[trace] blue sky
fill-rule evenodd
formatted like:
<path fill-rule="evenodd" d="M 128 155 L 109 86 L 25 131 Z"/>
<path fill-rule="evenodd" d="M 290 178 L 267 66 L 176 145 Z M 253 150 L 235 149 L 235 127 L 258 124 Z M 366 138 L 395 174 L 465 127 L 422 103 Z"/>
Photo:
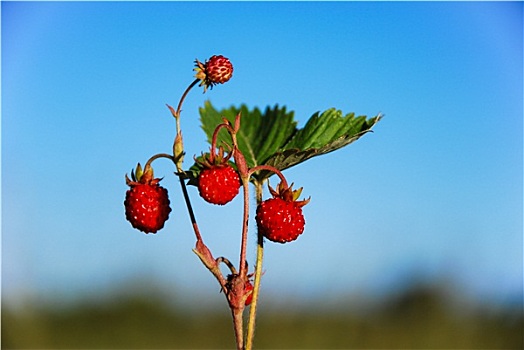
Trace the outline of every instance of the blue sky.
<path fill-rule="evenodd" d="M 154 169 L 169 191 L 174 210 L 165 228 L 153 237 L 134 230 L 124 218 L 125 173 L 157 152 L 169 152 L 174 135 L 174 124 L 165 103 L 174 105 L 193 78 L 193 61 L 223 53 L 236 67 L 231 81 L 204 94 L 195 89 L 185 101 L 182 124 L 188 155 L 199 154 L 208 147 L 198 121 L 198 109 L 208 98 L 218 109 L 244 103 L 250 106 L 286 105 L 302 126 L 312 113 L 333 107 L 360 115 L 386 114 L 374 131 L 345 149 L 311 160 L 284 173 L 290 181 L 304 187 L 304 195 L 313 197 L 306 209 L 306 232 L 295 242 L 286 245 L 266 244 L 263 294 L 308 299 L 341 293 L 382 294 L 398 288 L 414 278 L 451 280 L 470 296 L 508 302 L 522 296 L 523 204 L 522 160 L 523 78 L 522 3 L 493 3 L 253 2 L 102 2 L 62 3 L 2 2 L 2 296 L 8 300 L 37 295 L 50 298 L 72 295 L 95 295 L 139 275 L 178 288 L 184 293 L 201 293 L 211 300 L 222 302 L 214 279 L 191 251 L 195 241 L 171 164 L 158 161 Z M 241 199 L 222 209 L 201 202 L 193 187 L 191 194 L 204 239 L 214 254 L 238 261 Z M 249 261 L 254 263 L 254 237 L 249 250 Z"/>

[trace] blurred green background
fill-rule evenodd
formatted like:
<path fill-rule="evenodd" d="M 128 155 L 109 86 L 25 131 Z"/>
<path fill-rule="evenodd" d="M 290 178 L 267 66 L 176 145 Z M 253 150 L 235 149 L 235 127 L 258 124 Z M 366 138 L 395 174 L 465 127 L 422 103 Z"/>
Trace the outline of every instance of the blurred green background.
<path fill-rule="evenodd" d="M 522 305 L 498 305 L 473 302 L 445 283 L 415 283 L 404 289 L 379 298 L 353 295 L 341 296 L 307 305 L 289 300 L 281 300 L 275 295 L 262 298 L 255 341 L 255 348 L 323 349 L 350 348 L 401 349 L 522 349 L 524 321 Z M 86 299 L 63 302 L 29 302 L 13 307 L 2 305 L 2 349 L 127 349 L 235 348 L 229 311 L 222 296 L 216 295 L 214 299 L 223 303 L 195 309 L 192 304 L 201 302 L 180 296 L 147 282 L 136 281 L 122 290 L 117 290 L 97 300 Z"/>

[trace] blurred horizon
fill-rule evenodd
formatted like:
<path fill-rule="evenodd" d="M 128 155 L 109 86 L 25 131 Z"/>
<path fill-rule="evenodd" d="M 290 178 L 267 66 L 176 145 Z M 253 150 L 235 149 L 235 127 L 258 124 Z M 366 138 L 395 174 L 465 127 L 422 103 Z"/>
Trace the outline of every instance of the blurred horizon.
<path fill-rule="evenodd" d="M 430 275 L 421 273 L 421 271 L 411 270 L 383 279 L 375 284 L 374 288 L 357 288 L 344 290 L 327 288 L 321 293 L 304 293 L 296 289 L 291 289 L 286 285 L 284 289 L 274 288 L 266 290 L 263 276 L 261 302 L 268 308 L 278 310 L 286 306 L 294 308 L 306 307 L 314 310 L 315 306 L 322 309 L 335 311 L 339 310 L 338 300 L 353 300 L 351 311 L 366 310 L 387 301 L 414 290 L 423 289 L 434 292 L 437 296 L 448 297 L 446 307 L 460 304 L 464 311 L 482 307 L 505 310 L 520 309 L 524 311 L 524 298 L 518 291 L 512 295 L 508 293 L 505 298 L 492 298 L 477 294 L 450 274 Z M 104 303 L 135 295 L 144 296 L 150 294 L 160 297 L 159 301 L 171 306 L 198 313 L 210 309 L 216 310 L 225 307 L 226 302 L 214 277 L 202 266 L 203 270 L 208 276 L 204 284 L 198 285 L 194 283 L 186 285 L 180 280 L 168 280 L 156 276 L 140 273 L 123 276 L 115 276 L 114 280 L 98 285 L 97 290 L 74 287 L 50 289 L 41 294 L 35 291 L 23 293 L 14 298 L 10 295 L 6 298 L 2 297 L 2 306 L 14 311 L 37 305 L 44 307 L 73 308 L 84 303 Z M 195 265 L 199 263 L 195 254 Z"/>
<path fill-rule="evenodd" d="M 521 308 L 483 303 L 472 303 L 458 295 L 454 289 L 447 284 L 415 283 L 387 296 L 373 298 L 363 295 L 354 297 L 332 296 L 318 303 L 298 301 L 289 296 L 282 300 L 278 294 L 261 296 L 255 348 L 387 348 L 448 349 L 465 348 L 469 349 L 504 348 L 520 349 L 524 348 L 523 339 L 524 315 Z M 2 349 L 44 348 L 138 348 L 142 349 L 185 348 L 231 348 L 234 344 L 228 308 L 209 301 L 204 294 L 197 292 L 189 300 L 172 291 L 170 295 L 163 289 L 149 283 L 136 281 L 103 296 L 83 297 L 74 301 L 49 303 L 28 303 L 20 309 L 2 306 Z"/>

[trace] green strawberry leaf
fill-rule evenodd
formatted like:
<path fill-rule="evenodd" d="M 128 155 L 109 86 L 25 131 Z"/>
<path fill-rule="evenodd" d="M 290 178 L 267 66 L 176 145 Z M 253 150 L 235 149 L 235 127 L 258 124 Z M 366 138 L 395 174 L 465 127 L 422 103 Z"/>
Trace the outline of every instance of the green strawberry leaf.
<path fill-rule="evenodd" d="M 355 117 L 354 113 L 350 113 L 344 116 L 341 111 L 333 108 L 327 110 L 321 114 L 318 112 L 313 115 L 302 129 L 298 130 L 290 140 L 277 152 L 272 157 L 266 161 L 266 164 L 275 167 L 280 170 L 284 170 L 313 157 L 329 153 L 348 145 L 358 139 L 366 133 L 371 131 L 371 128 L 383 117 L 380 114 L 369 119 L 365 116 Z M 259 181 L 269 177 L 271 173 L 263 171 L 256 175 Z"/>
<path fill-rule="evenodd" d="M 200 110 L 202 127 L 210 144 L 216 126 L 221 123 L 223 118 L 233 122 L 237 114 L 241 113 L 240 131 L 237 135 L 238 145 L 250 168 L 259 165 L 270 165 L 282 171 L 316 156 L 329 153 L 345 146 L 355 141 L 370 130 L 383 117 L 379 114 L 369 119 L 365 116 L 355 117 L 354 113 L 350 113 L 344 116 L 342 112 L 333 108 L 313 115 L 302 129 L 297 129 L 293 111 L 287 112 L 285 107 L 267 107 L 263 113 L 257 108 L 250 110 L 244 105 L 218 111 L 207 100 L 205 104 Z M 231 145 L 232 141 L 227 131 L 223 129 L 218 136 L 218 147 L 223 143 Z M 253 175 L 256 181 L 261 182 L 270 177 L 273 173 L 263 170 Z"/>
<path fill-rule="evenodd" d="M 273 108 L 267 107 L 263 113 L 257 108 L 249 111 L 246 105 L 242 105 L 240 108 L 232 107 L 218 111 L 213 107 L 209 101 L 206 101 L 204 107 L 200 108 L 202 128 L 205 132 L 210 144 L 215 129 L 218 124 L 222 123 L 222 118 L 225 118 L 231 122 L 234 122 L 236 115 L 241 112 L 240 132 L 237 135 L 238 147 L 243 154 L 250 168 L 262 164 L 276 153 L 282 145 L 286 143 L 296 131 L 296 122 L 293 117 L 294 112 L 287 112 L 285 107 L 280 108 L 278 105 Z M 218 134 L 217 147 L 224 143 L 231 145 L 232 141 L 230 136 L 225 129 Z"/>

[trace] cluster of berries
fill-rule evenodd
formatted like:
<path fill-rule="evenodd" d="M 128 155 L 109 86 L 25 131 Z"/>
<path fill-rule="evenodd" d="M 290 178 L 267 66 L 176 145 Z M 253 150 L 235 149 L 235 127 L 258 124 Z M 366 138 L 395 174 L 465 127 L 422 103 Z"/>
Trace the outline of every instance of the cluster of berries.
<path fill-rule="evenodd" d="M 126 217 L 133 227 L 146 233 L 155 233 L 163 227 L 171 211 L 167 190 L 159 185 L 160 179 L 154 177 L 152 168 L 148 162 L 144 170 L 138 165 L 136 171 L 132 172 L 130 180 L 126 174 L 126 182 L 130 188 L 127 192 L 124 202 Z M 276 190 L 270 187 L 272 198 L 264 201 L 259 204 L 256 211 L 256 221 L 258 229 L 266 238 L 272 241 L 282 243 L 293 241 L 303 232 L 305 223 L 302 208 L 309 200 L 298 201 L 301 190 L 292 191 L 292 185 L 288 187 L 282 181 Z M 216 155 L 212 146 L 210 155 L 197 162 L 201 167 L 198 178 L 198 190 L 201 197 L 209 203 L 217 205 L 225 205 L 234 199 L 239 192 L 241 182 L 239 174 L 229 161 L 231 154 L 225 157 L 221 147 Z M 204 87 L 204 91 L 210 87 L 227 82 L 232 76 L 233 67 L 230 61 L 222 55 L 215 55 L 204 63 L 196 60 L 196 77 Z"/>
<path fill-rule="evenodd" d="M 281 182 L 276 190 L 270 187 L 271 198 L 260 203 L 257 208 L 255 220 L 259 231 L 268 239 L 274 242 L 284 243 L 296 240 L 304 230 L 305 220 L 301 208 L 310 201 L 308 200 L 297 201 L 302 189 L 293 191 L 291 186 L 286 188 Z M 133 227 L 146 233 L 155 233 L 162 228 L 169 217 L 171 210 L 167 190 L 159 185 L 160 179 L 142 175 L 138 180 L 133 172 L 132 175 L 133 181 L 126 177 L 126 181 L 130 188 L 127 192 L 124 203 L 125 207 L 126 217 Z M 240 180 L 237 171 L 230 165 L 210 165 L 201 171 L 198 180 L 198 188 L 200 196 L 209 203 L 217 205 L 223 205 L 234 199 L 239 192 Z"/>
<path fill-rule="evenodd" d="M 186 89 L 176 110 L 168 106 L 177 123 L 177 130 L 172 155 L 164 153 L 158 154 L 149 159 L 143 169 L 139 163 L 131 172 L 131 177 L 125 176 L 128 187 L 124 202 L 126 218 L 133 227 L 145 233 L 155 233 L 163 228 L 172 210 L 167 190 L 160 185 L 161 178 L 155 178 L 151 163 L 156 159 L 162 157 L 170 159 L 175 165 L 182 189 L 197 241 L 194 251 L 204 264 L 217 279 L 232 311 L 237 347 L 240 349 L 252 347 L 243 345 L 242 326 L 243 319 L 242 312 L 246 306 L 250 306 L 250 319 L 247 340 L 252 342 L 254 317 L 256 310 L 256 300 L 261 273 L 261 256 L 257 251 L 257 264 L 253 273 L 248 275 L 248 266 L 246 258 L 248 225 L 247 221 L 249 208 L 247 200 L 244 204 L 244 216 L 241 240 L 240 268 L 238 272 L 232 263 L 223 256 L 215 259 L 203 241 L 195 220 L 185 182 L 189 178 L 189 184 L 197 186 L 200 197 L 210 204 L 221 206 L 231 202 L 239 193 L 240 187 L 244 188 L 245 197 L 248 197 L 249 179 L 253 180 L 253 174 L 262 169 L 271 171 L 281 179 L 275 191 L 270 185 L 269 190 L 272 198 L 259 202 L 256 211 L 255 221 L 260 235 L 273 242 L 284 243 L 296 240 L 304 231 L 305 221 L 302 209 L 310 200 L 297 200 L 303 188 L 294 191 L 278 168 L 267 165 L 258 165 L 250 168 L 238 146 L 237 135 L 240 130 L 240 113 L 236 118 L 234 124 L 223 117 L 223 122 L 215 127 L 209 153 L 194 159 L 196 167 L 192 167 L 190 172 L 183 171 L 182 166 L 184 151 L 179 119 L 182 104 L 189 90 L 198 83 L 206 90 L 216 85 L 225 83 L 232 77 L 233 67 L 229 59 L 220 55 L 215 55 L 205 62 L 195 61 L 196 80 Z M 233 141 L 222 144 L 229 149 L 226 156 L 222 146 L 217 146 L 219 131 L 224 127 Z M 225 278 L 218 265 L 224 262 L 232 272 Z M 262 189 L 257 183 L 257 192 Z M 253 275 L 255 284 L 252 283 Z"/>

